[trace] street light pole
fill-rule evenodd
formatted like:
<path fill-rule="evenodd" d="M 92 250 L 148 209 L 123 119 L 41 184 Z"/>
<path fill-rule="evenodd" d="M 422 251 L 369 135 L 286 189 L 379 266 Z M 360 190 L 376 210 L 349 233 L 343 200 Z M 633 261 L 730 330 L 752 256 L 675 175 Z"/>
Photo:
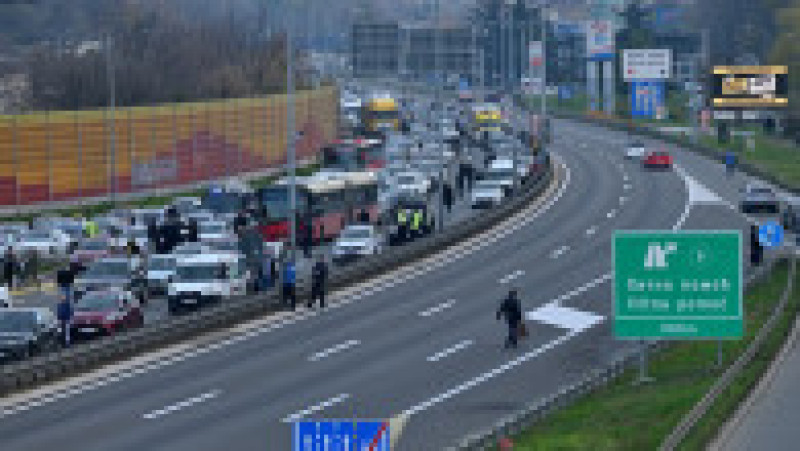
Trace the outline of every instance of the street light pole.
<path fill-rule="evenodd" d="M 287 16 L 286 35 L 286 49 L 287 69 L 286 73 L 287 83 L 287 104 L 286 108 L 287 120 L 287 162 L 289 171 L 290 183 L 290 246 L 288 254 L 289 261 L 293 264 L 295 259 L 296 238 L 297 226 L 297 195 L 296 184 L 295 127 L 295 82 L 294 78 L 293 31 L 294 20 L 292 20 L 294 11 L 292 11 L 293 1 L 288 1 L 289 9 Z"/>
<path fill-rule="evenodd" d="M 441 65 L 441 31 L 440 8 L 440 0 L 435 0 L 434 50 L 434 71 L 437 75 L 436 102 L 438 108 L 443 111 L 441 91 L 441 80 L 444 75 Z M 440 168 L 441 172 L 439 178 L 439 203 L 438 207 L 439 227 L 440 231 L 444 230 L 444 181 L 445 173 L 444 142 L 440 133 L 437 145 L 438 144 L 440 155 Z"/>
<path fill-rule="evenodd" d="M 111 118 L 110 117 L 111 128 L 109 136 L 110 166 L 109 174 L 110 194 L 110 201 L 113 207 L 116 203 L 116 138 L 115 115 L 116 104 L 115 71 L 113 67 L 112 54 L 112 47 L 113 43 L 110 33 L 106 37 L 106 68 L 109 87 L 109 106 Z"/>

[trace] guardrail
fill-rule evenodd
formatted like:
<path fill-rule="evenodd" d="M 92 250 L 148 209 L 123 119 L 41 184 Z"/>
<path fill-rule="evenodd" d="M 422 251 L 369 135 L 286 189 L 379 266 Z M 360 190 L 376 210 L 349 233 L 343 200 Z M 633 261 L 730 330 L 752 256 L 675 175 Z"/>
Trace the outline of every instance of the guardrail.
<path fill-rule="evenodd" d="M 606 119 L 588 117 L 577 113 L 555 113 L 555 117 L 580 121 L 617 130 L 661 140 L 681 147 L 721 163 L 724 163 L 724 153 L 716 149 L 694 143 L 679 136 L 663 133 L 656 129 L 631 123 Z M 750 163 L 742 162 L 736 165 L 738 170 L 752 176 L 769 182 L 794 195 L 800 195 L 800 187 L 789 185 L 779 180 L 773 175 Z"/>
<path fill-rule="evenodd" d="M 279 294 L 274 291 L 267 294 L 243 297 L 183 316 L 169 318 L 161 322 L 115 336 L 103 338 L 93 342 L 0 367 L 0 395 L 32 387 L 107 364 L 125 359 L 159 347 L 180 342 L 204 333 L 220 329 L 270 313 L 282 310 Z M 465 218 L 442 232 L 426 237 L 402 247 L 363 260 L 340 270 L 332 268 L 329 289 L 345 287 L 399 267 L 446 248 L 466 238 L 487 230 L 507 217 L 522 209 L 545 191 L 554 179 L 553 165 L 549 160 L 546 168 L 524 186 L 522 194 L 478 217 Z M 296 292 L 299 299 L 306 299 L 310 294 L 310 281 L 307 277 L 298 281 Z"/>
<path fill-rule="evenodd" d="M 563 385 L 552 394 L 509 416 L 503 418 L 485 430 L 466 436 L 453 450 L 463 451 L 494 450 L 502 438 L 518 434 L 534 425 L 553 413 L 572 404 L 580 398 L 606 386 L 620 376 L 633 364 L 639 362 L 640 348 L 631 348 L 620 351 L 605 367 L 589 369 L 577 382 Z M 773 261 L 758 270 L 746 283 L 747 289 L 760 282 L 770 275 L 777 262 Z M 663 341 L 648 342 L 648 352 L 657 352 L 670 346 L 673 342 Z"/>

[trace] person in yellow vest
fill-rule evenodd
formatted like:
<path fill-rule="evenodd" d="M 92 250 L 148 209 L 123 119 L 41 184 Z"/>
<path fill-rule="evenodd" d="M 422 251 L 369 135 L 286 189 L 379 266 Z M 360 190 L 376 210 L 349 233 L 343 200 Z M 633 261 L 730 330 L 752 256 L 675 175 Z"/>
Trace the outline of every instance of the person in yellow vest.
<path fill-rule="evenodd" d="M 402 243 L 407 239 L 408 225 L 408 220 L 406 212 L 404 208 L 399 208 L 397 214 L 397 227 L 398 225 L 397 233 L 397 237 L 398 241 Z"/>
<path fill-rule="evenodd" d="M 422 214 L 420 210 L 416 210 L 413 212 L 411 228 L 413 237 L 416 238 L 420 236 L 420 227 L 422 223 Z"/>
<path fill-rule="evenodd" d="M 96 237 L 99 232 L 99 228 L 96 222 L 90 219 L 85 222 L 84 229 L 85 236 L 90 239 Z"/>

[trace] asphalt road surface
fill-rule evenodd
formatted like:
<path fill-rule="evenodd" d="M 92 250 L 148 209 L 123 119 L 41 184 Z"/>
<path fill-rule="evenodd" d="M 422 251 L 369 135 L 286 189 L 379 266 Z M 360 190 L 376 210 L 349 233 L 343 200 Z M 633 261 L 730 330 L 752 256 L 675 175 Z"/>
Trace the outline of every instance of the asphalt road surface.
<path fill-rule="evenodd" d="M 735 210 L 737 188 L 746 181 L 742 178 L 727 179 L 723 167 L 686 152 L 676 151 L 677 171 L 647 172 L 622 158 L 628 138 L 622 133 L 556 120 L 553 151 L 561 162 L 560 181 L 543 201 L 488 234 L 447 254 L 398 271 L 390 281 L 361 286 L 332 296 L 335 306 L 323 312 L 301 310 L 244 326 L 227 336 L 200 342 L 192 349 L 176 348 L 54 386 L 3 400 L 0 430 L 3 450 L 59 449 L 64 450 L 291 450 L 290 421 L 303 418 L 388 418 L 405 413 L 409 419 L 399 445 L 401 451 L 439 450 L 577 379 L 582 372 L 609 360 L 628 343 L 614 340 L 611 334 L 611 233 L 619 229 L 747 229 L 748 221 Z M 495 320 L 497 305 L 510 286 L 519 287 L 525 311 L 545 320 L 528 322 L 531 335 L 515 350 L 503 350 L 505 325 Z"/>

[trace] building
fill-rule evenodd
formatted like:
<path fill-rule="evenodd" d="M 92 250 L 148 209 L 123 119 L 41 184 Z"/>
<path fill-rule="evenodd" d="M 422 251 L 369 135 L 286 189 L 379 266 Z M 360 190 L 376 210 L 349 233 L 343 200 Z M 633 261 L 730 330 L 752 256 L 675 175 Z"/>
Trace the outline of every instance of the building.
<path fill-rule="evenodd" d="M 366 20 L 353 24 L 351 38 L 351 52 L 350 59 L 352 66 L 353 78 L 376 78 L 393 76 L 397 74 L 399 69 L 400 29 L 398 22 Z"/>

